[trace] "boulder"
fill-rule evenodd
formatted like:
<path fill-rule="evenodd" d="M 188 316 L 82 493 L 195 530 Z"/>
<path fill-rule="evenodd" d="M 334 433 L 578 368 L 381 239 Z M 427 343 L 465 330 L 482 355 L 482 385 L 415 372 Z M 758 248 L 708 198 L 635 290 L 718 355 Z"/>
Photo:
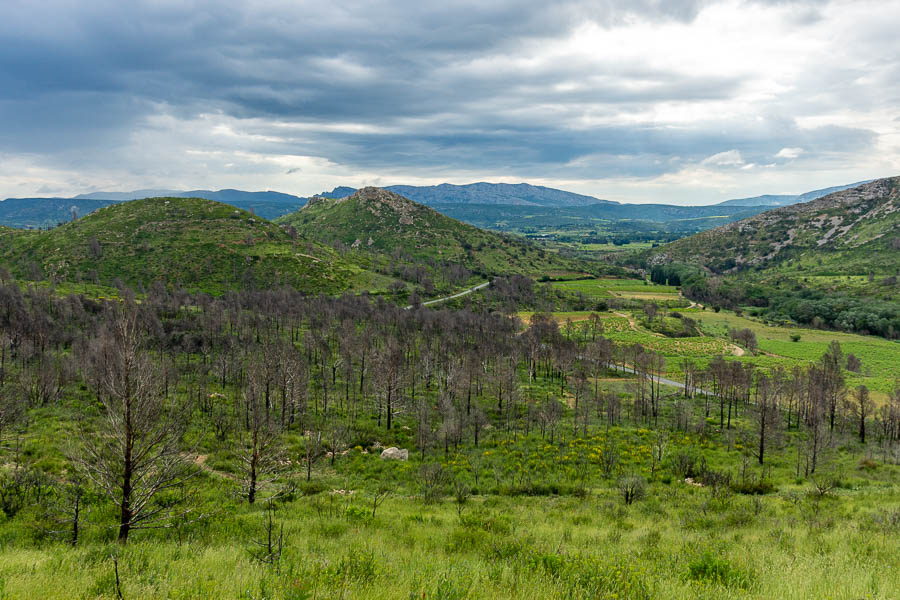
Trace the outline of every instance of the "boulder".
<path fill-rule="evenodd" d="M 408 460 L 408 449 L 401 449 L 394 447 L 389 447 L 384 450 L 381 454 L 381 459 L 404 460 Z"/>

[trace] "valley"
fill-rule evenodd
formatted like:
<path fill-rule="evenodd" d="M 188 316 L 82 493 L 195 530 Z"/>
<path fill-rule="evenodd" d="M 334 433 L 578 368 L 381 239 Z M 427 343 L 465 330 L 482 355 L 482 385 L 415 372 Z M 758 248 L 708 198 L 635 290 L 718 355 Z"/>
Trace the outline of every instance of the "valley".
<path fill-rule="evenodd" d="M 273 221 L 224 203 L 198 198 L 161 197 L 117 202 L 46 231 L 3 228 L 0 240 L 0 597 L 85 598 L 740 598 L 890 598 L 900 584 L 896 563 L 900 482 L 900 351 L 896 281 L 895 180 L 881 180 L 774 212 L 730 213 L 733 224 L 660 245 L 572 248 L 572 241 L 541 242 L 472 226 L 392 191 L 373 187 L 315 199 Z M 831 316 L 817 307 L 839 296 L 848 303 Z"/>

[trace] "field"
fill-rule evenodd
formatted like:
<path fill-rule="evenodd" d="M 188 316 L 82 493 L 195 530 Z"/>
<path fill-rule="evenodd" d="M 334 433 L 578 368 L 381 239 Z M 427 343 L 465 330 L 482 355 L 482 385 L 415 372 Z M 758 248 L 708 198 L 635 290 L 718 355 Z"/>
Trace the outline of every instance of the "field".
<path fill-rule="evenodd" d="M 459 508 L 453 499 L 429 503 L 401 493 L 388 499 L 371 518 L 372 495 L 361 488 L 349 495 L 324 492 L 281 504 L 274 513 L 286 542 L 277 564 L 263 564 L 250 555 L 262 531 L 263 511 L 227 504 L 228 522 L 187 535 L 179 542 L 174 535 L 152 537 L 122 549 L 97 541 L 74 549 L 61 545 L 0 554 L 4 598 L 26 598 L 41 589 L 41 598 L 115 598 L 114 555 L 117 559 L 124 598 L 442 598 L 626 598 L 707 599 L 734 598 L 836 599 L 891 598 L 900 586 L 900 575 L 895 567 L 897 526 L 890 523 L 891 488 L 877 483 L 841 493 L 816 505 L 800 491 L 785 490 L 763 498 L 741 497 L 711 502 L 708 491 L 679 483 L 651 485 L 650 499 L 625 508 L 613 490 L 593 488 L 588 498 L 475 496 Z M 414 465 L 389 465 L 404 470 Z"/>
<path fill-rule="evenodd" d="M 799 432 L 786 435 L 764 470 L 749 462 L 746 438 L 729 433 L 656 430 L 627 421 L 616 427 L 592 422 L 586 434 L 573 435 L 566 416 L 552 439 L 549 432 L 490 433 L 477 448 L 411 454 L 409 461 L 382 461 L 378 442 L 346 449 L 333 464 L 326 458 L 315 465 L 310 483 L 296 472 L 288 493 L 253 507 L 236 494 L 240 467 L 232 452 L 207 435 L 198 450 L 204 466 L 193 482 L 200 491 L 199 514 L 169 528 L 145 531 L 125 547 L 112 541 L 111 513 L 101 506 L 90 512 L 78 547 L 59 542 L 37 524 L 41 508 L 28 509 L 0 527 L 0 590 L 5 598 L 93 598 L 242 598 L 250 599 L 343 598 L 561 598 L 778 598 L 890 599 L 900 584 L 900 573 L 894 568 L 900 524 L 896 503 L 900 474 L 897 467 L 858 460 L 852 445 L 835 452 L 829 476 L 839 478 L 839 487 L 820 496 L 810 491 L 814 480 L 796 475 Z M 758 496 L 683 481 L 682 456 L 703 457 L 714 470 L 730 473 L 734 481 L 771 481 L 775 488 Z M 60 433 L 52 411 L 39 411 L 27 447 L 45 464 L 59 461 Z M 617 480 L 624 474 L 639 475 L 648 481 L 641 500 L 624 504 Z M 270 512 L 279 546 L 277 559 L 260 558 Z M 380 438 L 401 447 L 413 443 L 405 426 Z M 301 455 L 305 437 L 299 432 L 287 436 L 291 456 Z M 436 465 L 444 478 L 436 484 L 422 474 Z M 615 448 L 621 453 L 610 471 L 603 456 Z M 702 403 L 691 403 L 694 422 L 702 422 Z M 524 393 L 546 393 L 545 383 L 523 387 Z"/>
<path fill-rule="evenodd" d="M 768 370 L 778 366 L 789 370 L 795 366 L 805 366 L 818 360 L 825 352 L 832 341 L 838 341 L 844 353 L 855 355 L 863 363 L 860 372 L 847 372 L 847 384 L 850 389 L 863 384 L 873 391 L 875 399 L 883 400 L 896 386 L 900 362 L 900 342 L 884 340 L 878 337 L 784 326 L 768 325 L 755 319 L 724 310 L 717 312 L 695 308 L 677 308 L 678 312 L 697 321 L 703 333 L 702 337 L 667 337 L 648 329 L 646 317 L 638 310 L 614 311 L 599 313 L 605 336 L 620 343 L 641 345 L 666 357 L 666 377 L 678 380 L 684 376 L 680 364 L 682 358 L 692 359 L 699 367 L 705 367 L 714 356 L 721 355 Z M 757 337 L 759 350 L 756 354 L 746 351 L 729 340 L 729 329 L 751 329 Z M 553 317 L 562 326 L 568 321 L 581 326 L 589 319 L 591 311 L 553 312 Z M 594 288 L 594 281 L 554 282 L 554 288 L 583 292 Z M 519 317 L 527 324 L 530 320 L 532 312 L 519 312 Z M 793 341 L 792 336 L 799 336 L 799 341 Z M 614 290 L 632 287 L 623 285 Z"/>
<path fill-rule="evenodd" d="M 558 290 L 574 293 L 580 293 L 591 298 L 606 298 L 617 297 L 630 298 L 661 299 L 665 300 L 678 298 L 679 293 L 677 288 L 673 286 L 659 285 L 644 281 L 629 279 L 600 278 L 596 279 L 554 282 L 553 287 Z"/>
<path fill-rule="evenodd" d="M 779 363 L 786 368 L 818 360 L 833 340 L 838 341 L 845 353 L 852 353 L 862 361 L 862 373 L 848 373 L 848 385 L 854 387 L 861 384 L 884 393 L 891 391 L 900 373 L 900 341 L 889 341 L 878 337 L 800 328 L 767 325 L 754 319 L 736 315 L 732 312 L 692 311 L 683 311 L 699 321 L 705 333 L 720 336 L 726 335 L 729 328 L 750 328 L 756 335 L 762 356 L 746 358 L 747 361 L 773 359 L 778 359 Z M 800 336 L 798 341 L 792 341 L 792 336 Z"/>

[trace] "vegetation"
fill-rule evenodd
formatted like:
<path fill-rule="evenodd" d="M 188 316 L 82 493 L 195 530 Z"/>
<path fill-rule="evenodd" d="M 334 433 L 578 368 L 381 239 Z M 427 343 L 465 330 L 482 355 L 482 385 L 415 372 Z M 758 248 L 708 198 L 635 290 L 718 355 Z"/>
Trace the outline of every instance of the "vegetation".
<path fill-rule="evenodd" d="M 812 326 L 880 335 L 892 339 L 900 335 L 900 311 L 898 279 L 900 270 L 900 210 L 897 205 L 900 178 L 880 180 L 818 199 L 808 203 L 780 208 L 715 230 L 690 237 L 640 255 L 637 261 L 649 271 L 654 282 L 681 286 L 684 294 L 695 301 L 721 307 L 757 307 L 772 321 L 791 321 Z"/>
<path fill-rule="evenodd" d="M 103 302 L 32 287 L 0 286 L 2 486 L 0 496 L 0 574 L 9 597 L 260 597 L 489 598 L 515 594 L 525 598 L 890 597 L 900 582 L 895 568 L 900 450 L 900 391 L 895 387 L 877 405 L 848 381 L 846 349 L 835 342 L 798 370 L 755 368 L 736 359 L 715 359 L 706 367 L 684 363 L 683 389 L 663 380 L 667 358 L 640 345 L 614 341 L 619 321 L 627 332 L 663 318 L 660 314 L 598 314 L 570 324 L 537 312 L 524 324 L 495 311 L 405 309 L 360 297 L 306 298 L 288 290 L 230 293 L 218 299 L 152 289 L 137 303 L 123 290 L 122 300 Z M 520 286 L 498 281 L 481 301 L 501 307 L 504 290 L 527 296 Z M 409 450 L 408 461 L 380 457 L 388 445 Z"/>
<path fill-rule="evenodd" d="M 566 258 L 546 251 L 522 240 L 482 230 L 447 217 L 425 206 L 388 191 L 376 188 L 365 188 L 344 199 L 314 198 L 300 211 L 279 219 L 279 223 L 293 225 L 302 236 L 335 246 L 343 254 L 372 268 L 419 284 L 427 297 L 436 290 L 447 290 L 468 281 L 476 282 L 502 274 L 522 274 L 534 277 L 567 278 L 584 276 L 587 272 L 615 272 L 616 269 Z"/>
<path fill-rule="evenodd" d="M 122 203 L 47 232 L 2 231 L 4 281 L 0 283 L 0 597 L 17 598 L 636 598 L 892 598 L 900 587 L 896 558 L 900 549 L 900 344 L 889 339 L 796 326 L 772 315 L 779 306 L 716 302 L 731 283 L 690 262 L 653 264 L 649 279 L 587 278 L 580 262 L 463 225 L 390 193 L 365 189 L 347 200 L 316 202 L 279 226 L 224 205 L 201 200 L 161 199 Z M 487 288 L 427 307 L 416 301 L 421 291 L 460 288 L 491 276 Z M 333 293 L 382 284 L 384 296 Z"/>
<path fill-rule="evenodd" d="M 229 289 L 288 285 L 310 293 L 333 293 L 365 286 L 384 289 L 390 281 L 343 260 L 331 249 L 299 237 L 294 233 L 244 211 L 212 201 L 192 198 L 149 198 L 105 207 L 87 216 L 48 231 L 5 230 L 0 237 L 0 259 L 14 276 L 25 279 L 81 282 L 111 286 L 117 283 L 148 288 L 156 282 L 182 287 L 188 290 L 220 294 Z"/>

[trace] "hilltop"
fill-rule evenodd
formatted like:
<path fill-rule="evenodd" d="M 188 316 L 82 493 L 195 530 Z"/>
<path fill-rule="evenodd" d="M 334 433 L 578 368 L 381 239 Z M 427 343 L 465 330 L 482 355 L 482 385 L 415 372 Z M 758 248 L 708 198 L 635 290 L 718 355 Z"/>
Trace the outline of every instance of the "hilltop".
<path fill-rule="evenodd" d="M 87 216 L 47 231 L 3 230 L 0 234 L 0 262 L 16 276 L 31 279 L 49 278 L 58 281 L 80 281 L 110 285 L 118 281 L 133 286 L 148 286 L 157 281 L 182 286 L 189 290 L 217 293 L 235 289 L 288 285 L 309 293 L 335 293 L 359 287 L 387 287 L 382 278 L 342 260 L 331 248 L 299 238 L 293 232 L 232 206 L 199 198 L 149 198 L 106 206 Z"/>
<path fill-rule="evenodd" d="M 652 252 L 650 260 L 651 264 L 681 261 L 699 264 L 714 272 L 728 272 L 749 268 L 762 268 L 771 264 L 789 261 L 799 270 L 821 274 L 865 275 L 869 272 L 896 274 L 900 261 L 900 177 L 878 180 L 811 201 L 772 210 L 673 242 Z"/>
<path fill-rule="evenodd" d="M 535 276 L 554 276 L 583 272 L 585 265 L 540 249 L 524 241 L 480 229 L 443 215 L 432 209 L 388 190 L 368 186 L 349 196 L 337 199 L 315 197 L 301 210 L 278 221 L 295 226 L 300 234 L 324 243 L 338 243 L 358 252 L 392 257 L 396 261 L 433 267 L 441 265 L 461 265 L 475 275 L 486 276 L 514 273 Z"/>

